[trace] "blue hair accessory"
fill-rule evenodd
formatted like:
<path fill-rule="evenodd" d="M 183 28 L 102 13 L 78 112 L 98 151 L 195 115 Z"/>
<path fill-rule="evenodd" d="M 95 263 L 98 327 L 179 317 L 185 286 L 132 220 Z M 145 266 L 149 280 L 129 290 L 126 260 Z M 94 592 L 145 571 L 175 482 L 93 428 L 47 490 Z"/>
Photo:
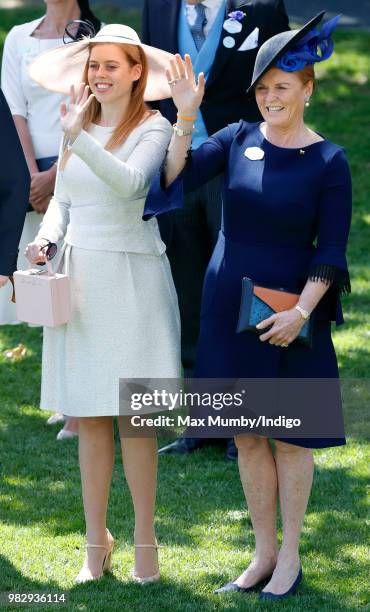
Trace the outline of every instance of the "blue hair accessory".
<path fill-rule="evenodd" d="M 299 42 L 295 47 L 286 51 L 282 57 L 278 59 L 275 65 L 279 68 L 287 72 L 291 72 L 300 70 L 308 64 L 312 64 L 326 60 L 332 55 L 334 47 L 334 43 L 331 37 L 331 33 L 335 28 L 341 16 L 342 15 L 338 15 L 325 23 L 320 32 L 316 27 L 309 31 Z"/>

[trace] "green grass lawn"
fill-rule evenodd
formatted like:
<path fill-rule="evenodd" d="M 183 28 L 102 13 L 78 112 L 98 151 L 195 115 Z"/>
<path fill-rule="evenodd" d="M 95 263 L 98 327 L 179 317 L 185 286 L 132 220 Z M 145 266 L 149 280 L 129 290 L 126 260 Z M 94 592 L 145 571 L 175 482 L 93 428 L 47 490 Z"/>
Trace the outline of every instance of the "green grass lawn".
<path fill-rule="evenodd" d="M 132 583 L 129 577 L 133 559 L 132 539 L 133 515 L 128 489 L 123 478 L 117 437 L 117 461 L 111 490 L 109 526 L 118 543 L 114 558 L 114 575 L 94 584 L 75 586 L 73 581 L 83 560 L 84 524 L 81 502 L 76 442 L 55 443 L 56 429 L 45 427 L 45 415 L 38 410 L 40 376 L 41 330 L 22 326 L 0 328 L 0 352 L 22 341 L 28 348 L 27 359 L 12 365 L 0 356 L 0 591 L 66 591 L 70 598 L 68 610 L 159 610 L 168 611 L 269 609 L 271 604 L 259 602 L 257 595 L 213 596 L 213 589 L 238 575 L 252 557 L 253 541 L 250 520 L 235 465 L 224 461 L 220 448 L 207 448 L 186 458 L 160 457 L 157 523 L 158 538 L 163 547 L 160 552 L 163 581 L 144 589 Z M 369 33 L 339 31 L 336 35 L 336 56 L 318 69 L 319 83 L 307 116 L 309 125 L 346 148 L 352 169 L 354 189 L 354 213 L 349 252 L 353 292 L 344 302 L 346 324 L 333 334 L 343 378 L 366 378 L 370 371 L 370 283 L 369 274 L 370 208 L 368 204 L 370 189 L 370 142 L 368 126 L 370 84 Z M 360 438 L 350 438 L 346 447 L 315 452 L 316 475 L 303 531 L 301 548 L 305 580 L 297 598 L 279 604 L 278 608 L 292 612 L 300 609 L 321 611 L 366 609 L 367 584 L 369 572 L 366 521 L 368 515 L 366 502 L 369 456 L 367 440 Z M 0 10 L 0 40 L 12 26 L 40 15 L 40 11 Z M 106 22 L 126 22 L 139 29 L 139 16 L 134 13 L 127 15 L 106 8 L 99 13 Z"/>

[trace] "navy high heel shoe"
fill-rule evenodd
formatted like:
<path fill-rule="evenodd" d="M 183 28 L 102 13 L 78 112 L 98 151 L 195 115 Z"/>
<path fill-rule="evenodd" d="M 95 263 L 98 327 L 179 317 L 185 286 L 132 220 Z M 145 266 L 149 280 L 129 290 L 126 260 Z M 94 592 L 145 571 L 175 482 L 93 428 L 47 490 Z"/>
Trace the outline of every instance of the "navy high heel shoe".
<path fill-rule="evenodd" d="M 214 594 L 218 594 L 230 591 L 242 592 L 245 593 L 252 592 L 258 589 L 262 583 L 267 583 L 271 579 L 272 573 L 271 575 L 261 580 L 257 583 L 249 587 L 244 588 L 239 586 L 234 582 L 230 582 L 226 584 L 218 589 L 214 591 Z"/>
<path fill-rule="evenodd" d="M 289 589 L 289 590 L 284 593 L 280 594 L 275 594 L 270 592 L 266 592 L 262 591 L 259 597 L 260 600 L 279 600 L 284 599 L 295 593 L 298 587 L 302 580 L 303 576 L 302 567 L 301 567 L 298 574 L 297 578 Z"/>

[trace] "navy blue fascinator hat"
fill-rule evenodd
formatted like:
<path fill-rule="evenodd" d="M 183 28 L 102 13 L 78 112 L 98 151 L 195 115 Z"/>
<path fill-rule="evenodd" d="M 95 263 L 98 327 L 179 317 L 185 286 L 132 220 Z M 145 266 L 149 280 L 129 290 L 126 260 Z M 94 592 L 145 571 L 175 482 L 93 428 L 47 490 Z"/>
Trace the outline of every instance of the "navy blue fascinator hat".
<path fill-rule="evenodd" d="M 299 30 L 292 30 L 283 32 L 276 35 L 267 40 L 259 49 L 255 62 L 251 85 L 250 85 L 246 93 L 250 93 L 257 81 L 272 67 L 277 67 L 287 72 L 299 71 L 307 65 L 326 60 L 330 57 L 333 51 L 334 45 L 330 35 L 333 30 L 336 26 L 341 15 L 337 16 L 325 23 L 320 31 L 315 27 L 322 21 L 325 11 L 322 11 L 313 18 Z"/>

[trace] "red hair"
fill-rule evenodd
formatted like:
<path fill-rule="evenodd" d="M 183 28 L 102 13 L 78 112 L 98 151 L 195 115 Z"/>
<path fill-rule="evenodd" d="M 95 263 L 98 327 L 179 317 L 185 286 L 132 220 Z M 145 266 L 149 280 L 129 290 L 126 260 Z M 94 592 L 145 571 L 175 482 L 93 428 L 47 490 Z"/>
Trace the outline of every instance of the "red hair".
<path fill-rule="evenodd" d="M 306 85 L 311 80 L 313 84 L 313 88 L 315 88 L 316 81 L 315 80 L 315 75 L 314 68 L 313 64 L 308 64 L 303 68 L 295 72 L 301 81 L 303 85 Z"/>
<path fill-rule="evenodd" d="M 141 74 L 139 79 L 133 83 L 130 100 L 126 113 L 114 130 L 109 140 L 104 148 L 109 151 L 113 150 L 121 145 L 131 132 L 142 120 L 149 109 L 144 101 L 144 93 L 146 88 L 148 75 L 148 62 L 145 53 L 139 45 L 121 44 L 117 43 L 131 67 L 138 64 L 142 66 Z M 95 97 L 90 104 L 86 112 L 83 123 L 83 129 L 87 129 L 92 123 L 96 123 L 99 118 L 101 109 L 101 105 Z M 83 74 L 82 82 L 88 83 L 88 73 L 91 50 L 94 45 L 92 44 L 90 48 L 89 58 L 86 63 Z M 64 152 L 60 167 L 64 169 L 66 163 L 69 157 L 68 152 Z"/>

